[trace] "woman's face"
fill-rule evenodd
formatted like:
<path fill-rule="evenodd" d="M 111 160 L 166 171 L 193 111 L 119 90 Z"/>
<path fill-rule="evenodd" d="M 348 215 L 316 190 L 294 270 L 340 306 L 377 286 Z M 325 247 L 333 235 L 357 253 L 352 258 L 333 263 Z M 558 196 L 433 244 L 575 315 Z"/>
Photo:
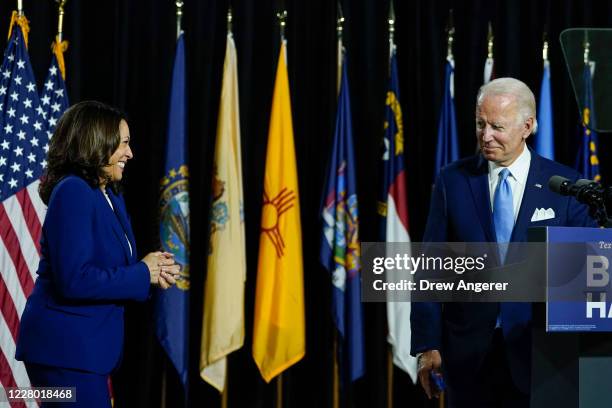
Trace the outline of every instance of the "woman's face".
<path fill-rule="evenodd" d="M 130 139 L 129 129 L 125 120 L 121 120 L 119 127 L 120 137 L 120 142 L 119 146 L 110 158 L 108 165 L 104 167 L 104 171 L 111 181 L 115 182 L 121 180 L 127 161 L 133 158 L 133 154 L 129 145 Z"/>

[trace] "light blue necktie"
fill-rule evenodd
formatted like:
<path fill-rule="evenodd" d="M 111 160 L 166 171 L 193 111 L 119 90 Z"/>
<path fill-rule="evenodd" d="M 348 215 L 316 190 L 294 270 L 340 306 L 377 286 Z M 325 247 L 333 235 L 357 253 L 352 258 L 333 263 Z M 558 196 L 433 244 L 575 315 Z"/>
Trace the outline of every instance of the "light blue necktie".
<path fill-rule="evenodd" d="M 511 236 L 514 225 L 514 220 L 513 199 L 511 187 L 508 178 L 511 173 L 506 167 L 499 173 L 498 180 L 498 184 L 494 195 L 493 212 L 495 229 L 499 252 L 500 260 L 500 265 L 504 264 Z M 500 304 L 500 311 L 496 323 L 496 328 L 502 327 L 502 317 L 504 304 Z"/>
<path fill-rule="evenodd" d="M 498 184 L 494 195 L 493 212 L 497 244 L 509 243 L 514 225 L 514 220 L 513 199 L 511 187 L 508 178 L 512 174 L 506 167 L 499 173 Z M 500 263 L 504 263 L 508 247 L 505 245 L 499 245 Z"/>

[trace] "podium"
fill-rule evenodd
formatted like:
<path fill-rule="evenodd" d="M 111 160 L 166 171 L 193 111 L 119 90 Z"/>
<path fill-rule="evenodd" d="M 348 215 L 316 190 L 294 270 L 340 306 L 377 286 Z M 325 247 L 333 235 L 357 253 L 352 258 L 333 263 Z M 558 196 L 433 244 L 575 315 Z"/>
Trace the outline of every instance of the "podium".
<path fill-rule="evenodd" d="M 549 407 L 570 408 L 612 407 L 612 394 L 609 390 L 609 382 L 612 377 L 612 334 L 606 331 L 608 322 L 612 322 L 612 317 L 601 319 L 598 312 L 594 317 L 592 326 L 584 325 L 584 319 L 577 322 L 568 321 L 566 327 L 551 325 L 549 313 L 554 312 L 554 305 L 548 303 L 533 304 L 532 358 L 531 408 Z M 545 243 L 552 248 L 555 244 L 612 242 L 612 229 L 555 227 L 537 227 L 528 229 L 529 242 Z M 571 260 L 570 267 L 582 264 L 582 268 L 575 271 L 577 277 L 586 279 L 585 258 Z M 547 276 L 549 280 L 554 279 L 555 270 L 550 270 L 551 262 L 547 262 Z M 612 301 L 612 295 L 606 298 L 608 310 Z M 605 289 L 611 292 L 612 278 Z M 612 261 L 612 249 L 609 249 L 610 260 Z M 586 313 L 586 297 L 583 309 Z M 610 271 L 612 274 L 612 262 L 610 262 Z M 562 331 L 555 331 L 562 327 Z M 571 253 L 567 256 L 576 256 Z"/>

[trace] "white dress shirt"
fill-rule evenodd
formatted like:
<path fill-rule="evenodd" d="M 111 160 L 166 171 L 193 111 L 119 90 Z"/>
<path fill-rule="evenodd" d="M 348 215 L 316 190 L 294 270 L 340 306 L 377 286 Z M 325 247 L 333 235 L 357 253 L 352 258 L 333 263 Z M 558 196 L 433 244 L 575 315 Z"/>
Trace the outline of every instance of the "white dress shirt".
<path fill-rule="evenodd" d="M 516 222 L 524 193 L 530 166 L 531 153 L 525 144 L 522 152 L 519 156 L 508 168 L 511 174 L 508 179 L 512 192 L 514 221 Z M 494 207 L 494 196 L 497 186 L 499 178 L 499 174 L 504 167 L 490 161 L 488 162 L 489 170 L 488 177 L 490 201 L 492 212 Z"/>

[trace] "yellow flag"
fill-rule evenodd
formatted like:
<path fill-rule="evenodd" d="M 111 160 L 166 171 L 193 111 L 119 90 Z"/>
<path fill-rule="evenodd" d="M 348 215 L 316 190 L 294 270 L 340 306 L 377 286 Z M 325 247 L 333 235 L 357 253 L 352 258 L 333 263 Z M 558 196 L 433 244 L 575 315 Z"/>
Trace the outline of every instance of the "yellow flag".
<path fill-rule="evenodd" d="M 268 139 L 264 186 L 256 292 L 253 343 L 253 356 L 263 378 L 268 382 L 274 377 L 301 359 L 305 354 L 305 330 L 302 243 L 298 186 L 288 77 L 286 63 L 286 45 L 283 40 L 279 57 L 272 106 Z"/>
<path fill-rule="evenodd" d="M 210 244 L 207 273 L 205 284 L 203 320 L 201 343 L 200 374 L 203 379 L 222 392 L 225 386 L 228 354 L 243 346 L 244 338 L 244 291 L 246 272 L 245 234 L 244 229 L 240 131 L 236 49 L 232 35 L 228 32 L 218 121 L 212 185 L 212 200 L 210 216 Z"/>

